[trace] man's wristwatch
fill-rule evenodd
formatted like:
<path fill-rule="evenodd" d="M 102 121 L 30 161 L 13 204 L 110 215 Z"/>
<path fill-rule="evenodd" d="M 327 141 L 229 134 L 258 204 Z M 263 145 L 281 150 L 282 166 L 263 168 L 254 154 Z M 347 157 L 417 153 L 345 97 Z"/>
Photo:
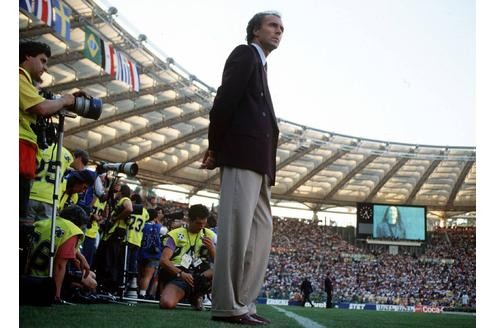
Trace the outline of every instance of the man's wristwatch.
<path fill-rule="evenodd" d="M 177 276 L 176 274 L 177 278 L 180 278 L 183 271 L 181 269 L 177 274 Z"/>

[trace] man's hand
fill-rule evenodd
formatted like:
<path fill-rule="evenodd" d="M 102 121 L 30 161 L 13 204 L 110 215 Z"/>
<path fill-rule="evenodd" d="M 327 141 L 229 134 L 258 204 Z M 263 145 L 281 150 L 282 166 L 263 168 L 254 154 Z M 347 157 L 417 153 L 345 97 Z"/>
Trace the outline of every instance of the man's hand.
<path fill-rule="evenodd" d="M 63 107 L 66 107 L 74 105 L 75 99 L 75 97 L 73 95 L 69 94 L 63 94 L 60 99 L 63 104 Z"/>
<path fill-rule="evenodd" d="M 72 94 L 75 97 L 82 97 L 80 96 L 87 98 L 91 98 L 85 91 L 79 90 L 81 91 L 77 91 Z"/>
<path fill-rule="evenodd" d="M 105 217 L 102 215 L 96 214 L 95 216 L 97 219 L 98 224 L 100 225 L 104 223 L 105 221 Z"/>
<path fill-rule="evenodd" d="M 215 251 L 215 247 L 212 240 L 209 237 L 205 236 L 202 238 L 202 242 L 205 247 L 210 251 L 210 254 L 214 252 Z"/>
<path fill-rule="evenodd" d="M 192 287 L 194 287 L 194 280 L 192 275 L 183 271 L 181 274 L 181 279 L 185 281 L 187 283 Z"/>
<path fill-rule="evenodd" d="M 216 168 L 216 160 L 214 151 L 210 150 L 207 150 L 204 156 L 201 166 L 202 169 L 205 169 L 212 170 Z"/>

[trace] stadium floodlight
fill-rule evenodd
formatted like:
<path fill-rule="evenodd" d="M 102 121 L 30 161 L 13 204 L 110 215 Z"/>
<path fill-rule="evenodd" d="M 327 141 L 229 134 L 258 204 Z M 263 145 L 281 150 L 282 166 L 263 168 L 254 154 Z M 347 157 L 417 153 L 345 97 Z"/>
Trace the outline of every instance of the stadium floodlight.
<path fill-rule="evenodd" d="M 112 6 L 108 8 L 107 13 L 111 16 L 116 15 L 118 13 L 118 9 L 115 7 Z"/>

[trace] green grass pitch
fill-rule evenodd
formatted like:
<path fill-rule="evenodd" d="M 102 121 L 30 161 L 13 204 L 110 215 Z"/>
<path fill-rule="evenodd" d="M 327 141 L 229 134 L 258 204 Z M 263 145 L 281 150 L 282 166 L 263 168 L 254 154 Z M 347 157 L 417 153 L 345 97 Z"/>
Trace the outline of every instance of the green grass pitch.
<path fill-rule="evenodd" d="M 19 311 L 19 323 L 21 328 L 34 327 L 38 328 L 49 327 L 83 327 L 87 328 L 134 327 L 177 327 L 182 328 L 193 327 L 197 328 L 220 327 L 242 327 L 237 325 L 219 323 L 210 320 L 210 311 L 197 312 L 187 308 L 180 308 L 173 310 L 160 310 L 156 304 L 139 304 L 132 306 L 113 304 L 105 304 L 87 305 L 79 304 L 77 305 L 56 305 L 49 307 L 42 307 L 20 306 Z M 476 317 L 471 315 L 413 313 L 364 311 L 336 309 L 308 308 L 281 306 L 280 308 L 311 320 L 324 327 L 375 328 L 444 328 L 476 327 Z M 303 327 L 293 319 L 269 305 L 257 305 L 258 313 L 273 322 L 267 327 Z"/>

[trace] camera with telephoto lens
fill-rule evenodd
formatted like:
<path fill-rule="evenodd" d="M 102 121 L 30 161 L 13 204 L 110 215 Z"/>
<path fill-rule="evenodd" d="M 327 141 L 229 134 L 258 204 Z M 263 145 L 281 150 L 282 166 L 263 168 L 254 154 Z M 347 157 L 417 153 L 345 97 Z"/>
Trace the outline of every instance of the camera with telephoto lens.
<path fill-rule="evenodd" d="M 53 123 L 51 117 L 46 117 L 38 116 L 36 123 L 31 123 L 31 127 L 37 138 L 37 144 L 40 149 L 45 149 L 57 141 L 57 125 Z M 90 118 L 96 120 L 100 117 L 102 109 L 102 103 L 101 99 L 95 98 L 88 98 L 84 96 L 76 96 L 75 101 L 73 106 L 63 107 L 65 109 L 85 118 Z M 60 95 L 55 95 L 51 92 L 43 89 L 38 93 L 44 98 L 50 100 L 54 100 L 60 98 Z"/>
<path fill-rule="evenodd" d="M 101 174 L 104 173 L 109 170 L 114 171 L 118 173 L 124 173 L 129 176 L 133 176 L 137 175 L 138 171 L 138 167 L 137 163 L 133 162 L 125 162 L 123 163 L 102 163 L 98 165 L 97 166 L 96 170 L 97 174 Z"/>
<path fill-rule="evenodd" d="M 98 98 L 89 97 L 83 96 L 75 96 L 74 104 L 63 108 L 67 110 L 85 118 L 97 120 L 100 118 L 102 110 L 102 100 Z M 58 99 L 62 96 L 56 95 L 49 91 L 45 90 L 41 90 L 39 94 L 46 99 L 53 100 Z"/>

